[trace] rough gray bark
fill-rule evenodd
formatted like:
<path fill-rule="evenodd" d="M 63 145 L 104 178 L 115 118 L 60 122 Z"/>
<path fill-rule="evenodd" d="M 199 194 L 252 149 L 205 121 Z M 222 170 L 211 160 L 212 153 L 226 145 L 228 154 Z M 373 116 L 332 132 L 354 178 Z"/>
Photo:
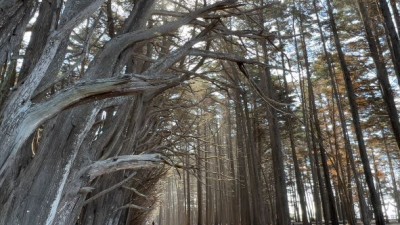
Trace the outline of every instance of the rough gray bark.
<path fill-rule="evenodd" d="M 30 41 L 25 53 L 24 58 L 23 64 L 19 76 L 19 80 L 21 81 L 25 79 L 35 66 L 42 53 L 47 41 L 46 37 L 53 31 L 57 28 L 59 18 L 61 9 L 61 2 L 57 1 L 53 4 L 48 1 L 42 1 L 38 13 L 38 17 L 32 29 L 32 33 Z"/>
<path fill-rule="evenodd" d="M 23 37 L 24 32 L 28 23 L 34 12 L 35 8 L 36 2 L 32 0 L 28 1 L 12 0 L 5 0 L 0 3 L 0 64 L 3 65 L 6 60 L 10 60 L 11 55 L 19 45 Z M 15 54 L 13 57 L 17 57 Z"/>
<path fill-rule="evenodd" d="M 0 179 L 0 187 L 2 185 L 7 176 L 4 175 L 6 169 L 14 163 L 16 155 L 21 147 L 33 131 L 39 124 L 24 124 L 28 126 L 28 132 L 25 131 L 25 128 L 20 126 L 28 116 L 28 110 L 34 105 L 30 99 L 44 76 L 49 66 L 52 62 L 52 58 L 56 53 L 59 45 L 62 39 L 63 35 L 68 34 L 73 28 L 77 24 L 97 9 L 102 2 L 98 0 L 90 4 L 58 30 L 53 32 L 50 36 L 42 54 L 38 62 L 27 79 L 9 98 L 9 100 L 1 112 L 2 120 L 1 129 L 0 133 L 1 137 L 2 148 L 7 150 L 0 153 L 0 175 L 2 175 Z"/>
<path fill-rule="evenodd" d="M 0 106 L 2 109 L 4 104 L 16 79 L 15 68 L 16 70 L 16 61 L 19 56 L 19 48 L 28 23 L 35 11 L 37 3 L 31 0 L 29 1 L 4 1 L 0 9 L 0 75 L 4 78 L 6 82 L 1 82 L 0 89 Z"/>

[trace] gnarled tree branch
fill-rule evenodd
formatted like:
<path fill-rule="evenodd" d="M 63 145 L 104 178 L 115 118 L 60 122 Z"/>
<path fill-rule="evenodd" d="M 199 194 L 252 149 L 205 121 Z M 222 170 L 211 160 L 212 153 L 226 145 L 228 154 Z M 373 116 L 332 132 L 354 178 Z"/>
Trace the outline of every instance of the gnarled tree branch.
<path fill-rule="evenodd" d="M 115 157 L 108 159 L 96 162 L 92 164 L 81 172 L 88 174 L 90 180 L 94 180 L 93 179 L 104 174 L 107 174 L 121 170 L 129 169 L 132 170 L 137 169 L 152 168 L 160 166 L 165 160 L 161 155 L 157 154 L 145 154 L 141 155 L 127 155 Z"/>

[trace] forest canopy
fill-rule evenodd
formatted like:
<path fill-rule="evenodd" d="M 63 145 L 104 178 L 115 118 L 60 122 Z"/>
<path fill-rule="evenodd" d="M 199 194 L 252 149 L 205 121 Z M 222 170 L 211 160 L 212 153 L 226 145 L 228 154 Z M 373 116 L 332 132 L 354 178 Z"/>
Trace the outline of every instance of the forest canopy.
<path fill-rule="evenodd" d="M 308 224 L 382 224 L 400 220 L 399 164 L 400 146 L 399 96 L 400 86 L 400 3 L 395 0 L 201 0 L 0 0 L 0 225 L 17 224 L 75 225 L 98 224 L 118 225 L 123 224 L 271 225 Z"/>

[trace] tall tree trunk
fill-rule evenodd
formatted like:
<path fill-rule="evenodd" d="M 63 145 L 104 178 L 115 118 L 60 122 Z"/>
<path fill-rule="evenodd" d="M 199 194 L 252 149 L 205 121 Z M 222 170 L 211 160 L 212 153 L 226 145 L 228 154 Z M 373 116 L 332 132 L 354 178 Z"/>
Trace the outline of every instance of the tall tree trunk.
<path fill-rule="evenodd" d="M 202 156 L 201 151 L 201 146 L 199 138 L 197 141 L 197 153 L 196 157 L 197 185 L 197 225 L 203 225 L 203 190 L 202 186 L 203 186 L 202 182 L 203 182 L 201 169 L 203 168 L 201 161 Z M 201 136 L 201 128 L 199 125 L 197 128 L 197 134 L 200 138 Z M 201 111 L 200 116 L 202 116 L 202 112 Z"/>
<path fill-rule="evenodd" d="M 293 112 L 289 104 L 286 109 L 288 116 L 286 116 L 286 123 L 288 127 L 289 139 L 292 156 L 295 175 L 296 184 L 297 190 L 299 196 L 301 209 L 301 218 L 303 225 L 307 225 L 309 224 L 307 216 L 307 203 L 305 197 L 305 193 L 302 175 L 301 176 L 300 168 L 296 151 L 294 136 L 294 129 L 293 122 L 294 124 Z M 284 70 L 282 75 L 284 83 L 284 87 L 286 91 L 286 97 L 289 101 L 289 90 L 285 70 Z M 281 64 L 284 68 L 285 62 L 284 57 L 284 52 L 281 52 Z M 282 45 L 282 38 L 279 32 L 279 44 Z M 276 20 L 279 31 L 280 29 L 279 22 Z"/>
<path fill-rule="evenodd" d="M 301 97 L 301 102 L 303 122 L 305 129 L 307 147 L 309 155 L 313 185 L 313 194 L 315 213 L 316 224 L 322 224 L 322 217 L 321 208 L 322 208 L 320 195 L 317 193 L 321 193 L 321 198 L 323 193 L 317 190 L 322 188 L 319 186 L 318 181 L 319 173 L 317 165 L 319 165 L 318 158 L 314 158 L 313 153 L 313 147 L 311 142 L 315 143 L 311 140 L 310 136 L 312 132 L 310 128 L 309 121 L 308 109 L 306 101 L 305 87 L 303 79 L 301 76 L 302 72 L 300 63 L 297 63 L 297 68 L 299 75 L 299 81 Z M 296 36 L 295 21 L 295 16 L 293 16 L 292 22 L 292 26 L 294 33 L 295 38 L 294 38 L 296 57 L 297 61 L 300 62 L 300 57 L 299 48 Z M 293 3 L 294 5 L 294 0 Z"/>
<path fill-rule="evenodd" d="M 211 184 L 210 179 L 211 181 L 211 177 L 210 170 L 211 172 L 210 165 L 209 159 L 208 159 L 210 155 L 210 146 L 206 145 L 205 144 L 204 153 L 204 161 L 205 167 L 204 165 L 205 173 L 205 220 L 205 224 L 210 224 L 212 223 L 212 219 L 213 213 L 211 207 L 212 209 L 212 201 Z M 204 135 L 206 139 L 210 138 L 209 130 L 206 124 L 204 127 Z"/>
<path fill-rule="evenodd" d="M 278 121 L 277 112 L 276 107 L 280 107 L 271 102 L 267 105 L 267 112 L 268 124 L 270 136 L 270 141 L 272 152 L 273 169 L 274 173 L 276 201 L 276 209 L 277 225 L 286 225 L 290 224 L 289 208 L 288 203 L 287 191 L 284 166 L 284 161 L 282 152 L 281 137 Z M 261 81 L 263 85 L 266 96 L 273 101 L 277 100 L 276 94 L 276 90 L 274 86 L 271 73 L 268 67 L 265 67 L 263 73 L 261 77 Z M 269 62 L 268 57 L 268 52 L 266 48 L 267 43 L 265 39 L 260 42 L 263 49 L 264 62 L 267 66 Z"/>
<path fill-rule="evenodd" d="M 233 225 L 237 225 L 241 223 L 240 222 L 238 218 L 238 200 L 237 196 L 238 190 L 236 189 L 237 185 L 237 175 L 235 171 L 235 162 L 237 162 L 237 159 L 235 158 L 233 153 L 234 149 L 232 141 L 232 118 L 230 109 L 229 100 L 227 99 L 226 103 L 228 106 L 226 109 L 226 116 L 227 120 L 226 133 L 227 152 L 229 164 L 229 168 L 228 175 L 232 177 L 233 178 L 231 182 L 229 182 L 229 189 L 227 190 L 229 194 L 228 195 L 230 204 L 229 208 L 228 223 Z"/>
<path fill-rule="evenodd" d="M 391 52 L 393 60 L 393 64 L 394 64 L 398 82 L 400 86 L 400 41 L 393 20 L 395 18 L 392 14 L 389 8 L 388 4 L 386 0 L 379 0 L 379 8 L 381 12 L 384 19 L 384 23 L 386 28 L 385 30 L 390 38 L 390 42 Z"/>
<path fill-rule="evenodd" d="M 189 153 L 187 153 L 185 163 L 187 168 L 186 171 L 186 225 L 190 225 L 191 223 L 191 189 L 190 176 L 190 172 L 189 170 L 190 166 L 190 162 Z"/>
<path fill-rule="evenodd" d="M 390 176 L 391 184 L 393 188 L 393 194 L 396 206 L 396 210 L 398 222 L 400 222 L 400 196 L 396 180 L 396 176 L 393 165 L 393 160 L 391 155 L 390 154 L 388 145 L 387 140 L 387 136 L 385 133 L 384 128 L 381 128 L 381 134 L 383 139 L 384 145 L 385 150 L 389 165 L 390 172 Z"/>
<path fill-rule="evenodd" d="M 301 38 L 302 43 L 302 47 L 305 63 L 307 77 L 308 95 L 310 104 L 310 108 L 311 120 L 314 125 L 317 137 L 316 139 L 319 148 L 323 172 L 324 176 L 325 186 L 327 192 L 328 198 L 328 202 L 330 217 L 330 219 L 333 225 L 338 225 L 337 210 L 335 204 L 335 202 L 332 185 L 331 183 L 329 174 L 330 174 L 327 162 L 326 150 L 323 144 L 323 140 L 320 128 L 320 124 L 317 112 L 315 101 L 314 93 L 311 78 L 310 65 L 308 59 L 308 55 L 304 35 L 302 35 Z M 304 33 L 303 25 L 302 23 L 302 19 L 300 19 L 300 27 L 301 33 Z"/>
<path fill-rule="evenodd" d="M 260 162 L 256 159 L 259 159 L 258 151 L 256 148 L 255 143 L 256 141 L 254 137 L 254 133 L 256 128 L 254 128 L 252 121 L 250 117 L 249 107 L 250 107 L 246 97 L 247 96 L 243 96 L 244 113 L 245 117 L 244 119 L 246 131 L 246 136 L 247 155 L 248 163 L 250 194 L 251 192 L 251 204 L 252 208 L 251 212 L 252 224 L 256 225 L 260 225 L 265 224 L 265 220 L 264 203 L 263 201 L 259 201 L 262 197 L 260 180 L 261 182 L 260 172 L 261 168 L 260 167 Z M 253 106 L 254 108 L 257 106 Z M 253 110 L 256 111 L 256 109 Z"/>
<path fill-rule="evenodd" d="M 397 30 L 398 35 L 400 35 L 400 14 L 398 8 L 396 4 L 396 2 L 399 2 L 395 0 L 390 0 L 390 2 L 391 8 L 393 12 L 393 18 L 396 24 Z"/>
<path fill-rule="evenodd" d="M 366 37 L 371 54 L 373 60 L 376 67 L 377 76 L 381 90 L 383 99 L 386 105 L 387 110 L 391 125 L 397 145 L 400 150 L 400 125 L 398 113 L 396 107 L 394 100 L 394 96 L 391 88 L 389 80 L 385 62 L 383 61 L 382 52 L 379 51 L 380 47 L 380 43 L 375 40 L 374 35 L 372 29 L 372 25 L 366 8 L 362 0 L 357 0 L 358 5 L 366 34 Z"/>
<path fill-rule="evenodd" d="M 235 106 L 236 122 L 237 135 L 238 139 L 237 138 L 238 158 L 238 171 L 240 198 L 240 212 L 241 216 L 240 223 L 244 225 L 249 225 L 251 220 L 250 215 L 250 206 L 248 190 L 246 166 L 244 148 L 244 139 L 243 141 L 244 133 L 243 128 L 245 127 L 243 123 L 243 112 L 242 105 L 239 90 L 235 90 L 235 98 L 236 102 Z"/>

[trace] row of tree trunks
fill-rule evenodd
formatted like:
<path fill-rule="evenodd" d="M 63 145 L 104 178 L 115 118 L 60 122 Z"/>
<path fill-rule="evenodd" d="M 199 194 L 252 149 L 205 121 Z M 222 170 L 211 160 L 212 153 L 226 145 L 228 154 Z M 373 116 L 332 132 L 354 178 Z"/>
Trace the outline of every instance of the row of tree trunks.
<path fill-rule="evenodd" d="M 326 59 L 328 68 L 328 72 L 330 77 L 336 103 L 338 108 L 341 127 L 344 140 L 345 148 L 350 161 L 355 182 L 359 199 L 361 217 L 364 224 L 367 225 L 369 224 L 369 220 L 367 210 L 367 206 L 364 195 L 364 191 L 361 185 L 355 164 L 354 154 L 349 140 L 347 127 L 345 118 L 341 99 L 338 93 L 337 86 L 336 78 L 333 70 L 331 57 L 328 52 L 326 45 L 326 41 L 322 31 L 322 27 L 317 10 L 317 5 L 315 0 L 313 2 L 313 3 L 316 14 L 319 27 L 319 31 L 321 38 Z M 335 26 L 335 23 L 332 10 L 331 4 L 328 0 L 327 4 L 328 8 L 328 14 L 330 18 L 332 26 Z M 354 219 L 352 219 L 351 222 L 354 223 Z"/>
<path fill-rule="evenodd" d="M 373 208 L 374 208 L 375 219 L 377 224 L 385 224 L 383 216 L 381 202 L 374 185 L 368 157 L 362 132 L 356 99 L 353 86 L 351 79 L 351 74 L 348 68 L 345 58 L 338 35 L 334 19 L 333 18 L 332 13 L 330 13 L 331 19 L 332 30 L 334 37 L 335 44 L 344 78 L 347 92 L 347 94 L 350 105 L 352 117 L 357 139 L 360 154 L 363 165 L 366 180 L 371 198 Z M 328 7 L 332 4 L 328 1 Z"/>

